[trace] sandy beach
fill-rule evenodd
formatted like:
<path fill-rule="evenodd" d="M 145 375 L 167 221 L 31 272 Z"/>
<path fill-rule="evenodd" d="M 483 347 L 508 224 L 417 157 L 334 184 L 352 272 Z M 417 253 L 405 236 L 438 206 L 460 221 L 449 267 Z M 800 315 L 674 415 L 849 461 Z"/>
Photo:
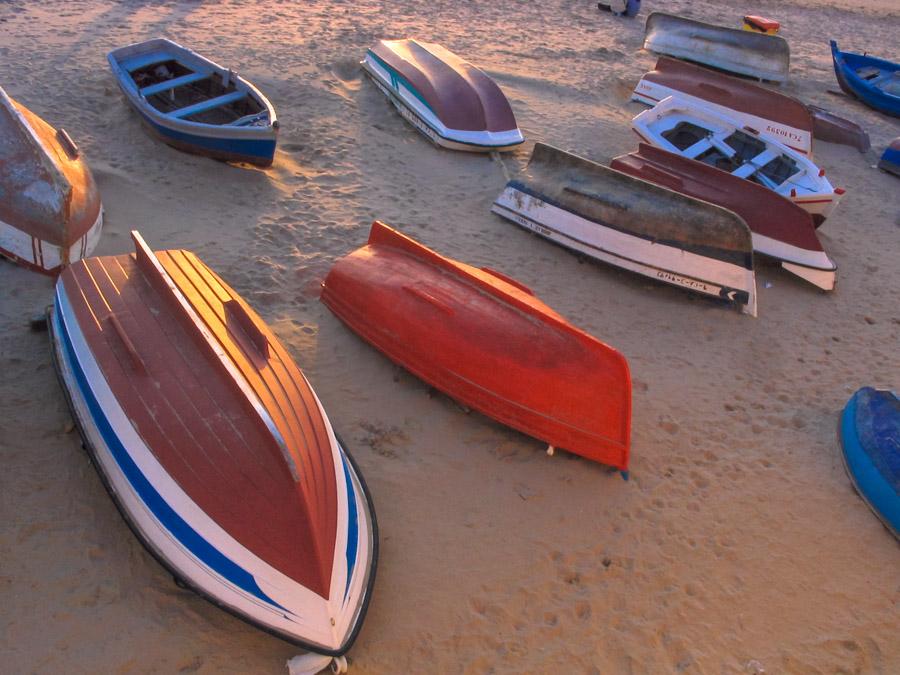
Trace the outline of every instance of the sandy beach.
<path fill-rule="evenodd" d="M 359 464 L 375 499 L 382 551 L 369 615 L 350 656 L 352 673 L 900 673 L 900 546 L 856 495 L 843 468 L 836 432 L 838 413 L 859 386 L 900 388 L 900 180 L 874 168 L 881 150 L 900 133 L 900 123 L 838 93 L 827 40 L 899 62 L 900 6 L 893 0 L 690 3 L 646 4 L 637 20 L 616 19 L 591 3 L 556 0 L 531 4 L 361 0 L 347 4 L 63 1 L 0 3 L 0 86 L 43 118 L 67 130 L 86 154 L 102 193 L 107 218 L 96 256 L 131 251 L 130 230 L 137 228 L 152 247 L 195 251 L 261 314 L 300 365 Z M 628 123 L 645 106 L 629 101 L 631 90 L 657 57 L 641 49 L 644 18 L 654 8 L 736 28 L 748 11 L 778 19 L 791 48 L 791 78 L 779 90 L 859 122 L 871 135 L 871 152 L 816 141 L 815 160 L 847 194 L 818 234 L 839 269 L 836 291 L 824 293 L 763 259 L 758 260 L 759 317 L 755 319 L 673 287 L 579 258 L 489 213 L 506 180 L 525 167 L 534 141 L 543 141 L 603 163 L 638 146 Z M 52 280 L 0 260 L 0 523 L 0 672 L 12 673 L 281 673 L 298 649 L 245 624 L 175 584 L 126 527 L 80 444 L 51 363 L 48 338 L 27 324 L 52 301 Z M 318 301 L 319 285 L 334 260 L 362 245 L 376 217 L 445 255 L 514 276 L 570 321 L 625 354 L 634 380 L 631 479 L 564 452 L 548 457 L 541 443 L 460 408 L 393 364 L 347 329 Z M 147 135 L 115 84 L 105 58 L 110 49 L 157 36 L 168 37 L 234 69 L 267 93 L 282 123 L 274 166 L 265 170 L 233 166 L 173 150 Z M 404 37 L 435 41 L 486 70 L 507 93 L 527 142 L 501 160 L 436 149 L 403 120 L 361 71 L 359 61 L 376 39 Z"/>

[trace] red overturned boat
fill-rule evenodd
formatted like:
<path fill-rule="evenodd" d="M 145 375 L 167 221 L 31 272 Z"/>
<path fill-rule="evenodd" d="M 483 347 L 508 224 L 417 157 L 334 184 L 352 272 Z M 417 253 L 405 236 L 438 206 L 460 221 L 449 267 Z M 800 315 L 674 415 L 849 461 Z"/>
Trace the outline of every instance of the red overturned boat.
<path fill-rule="evenodd" d="M 377 557 L 377 529 L 371 502 L 361 475 L 335 433 L 313 389 L 274 334 L 238 294 L 188 250 L 151 251 L 135 231 L 135 254 L 88 258 L 67 268 L 59 277 L 49 323 L 55 362 L 75 419 L 100 475 L 132 529 L 149 551 L 183 583 L 246 621 L 325 656 L 323 664 L 343 654 L 356 638 L 368 605 Z"/>
<path fill-rule="evenodd" d="M 367 244 L 336 262 L 323 283 L 321 301 L 348 326 L 397 363 L 452 398 L 507 425 L 555 446 L 625 471 L 629 462 L 631 385 L 628 363 L 621 353 L 568 323 L 516 281 L 487 268 L 479 269 L 442 256 L 378 221 L 373 224 Z"/>
<path fill-rule="evenodd" d="M 809 213 L 789 200 L 764 187 L 725 172 L 701 162 L 642 143 L 637 151 L 614 158 L 609 166 L 614 169 L 681 193 L 725 208 L 735 213 L 745 221 L 751 232 L 754 251 L 780 260 L 784 268 L 824 290 L 833 290 L 836 279 L 836 266 L 825 252 L 818 238 L 813 220 Z"/>

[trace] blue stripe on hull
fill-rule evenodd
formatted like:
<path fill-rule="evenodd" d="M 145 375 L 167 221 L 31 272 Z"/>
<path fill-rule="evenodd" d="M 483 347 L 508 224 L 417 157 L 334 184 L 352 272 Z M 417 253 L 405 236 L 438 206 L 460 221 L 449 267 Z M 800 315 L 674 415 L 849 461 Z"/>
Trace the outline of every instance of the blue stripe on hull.
<path fill-rule="evenodd" d="M 236 586 L 266 603 L 283 611 L 289 611 L 268 596 L 260 589 L 252 575 L 228 558 L 214 547 L 176 513 L 142 473 L 114 431 L 89 385 L 76 355 L 71 339 L 62 324 L 60 301 L 57 294 L 54 313 L 55 333 L 63 344 L 63 355 L 69 369 L 74 375 L 79 392 L 87 405 L 90 415 L 102 438 L 119 467 L 137 494 L 159 522 L 164 527 L 188 550 L 210 568 Z"/>
<path fill-rule="evenodd" d="M 342 460 L 346 482 L 348 501 L 348 539 L 346 551 L 347 571 L 347 578 L 345 590 L 345 597 L 346 599 L 356 562 L 358 544 L 358 517 L 355 492 L 353 488 L 352 481 L 350 474 L 350 469 L 342 451 Z"/>
<path fill-rule="evenodd" d="M 183 148 L 187 146 L 193 149 L 197 154 L 217 153 L 223 155 L 232 156 L 236 159 L 241 158 L 246 158 L 250 161 L 255 160 L 263 160 L 269 163 L 273 160 L 276 146 L 276 139 L 267 140 L 255 139 L 216 138 L 187 133 L 174 130 L 159 124 L 142 111 L 138 110 L 145 122 L 159 135 L 178 144 Z"/>

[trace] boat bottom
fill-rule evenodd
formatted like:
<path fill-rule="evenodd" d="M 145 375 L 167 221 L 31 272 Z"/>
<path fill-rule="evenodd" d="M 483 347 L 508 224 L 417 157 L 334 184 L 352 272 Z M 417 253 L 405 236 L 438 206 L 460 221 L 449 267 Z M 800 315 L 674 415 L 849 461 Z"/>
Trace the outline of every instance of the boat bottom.
<path fill-rule="evenodd" d="M 878 163 L 878 168 L 894 175 L 900 177 L 900 150 L 889 154 L 889 151 L 885 151 Z"/>
<path fill-rule="evenodd" d="M 57 309 L 50 305 L 46 312 L 48 330 L 50 337 L 52 362 L 72 416 L 82 441 L 82 447 L 87 451 L 100 479 L 124 521 L 137 539 L 154 559 L 168 572 L 179 587 L 192 591 L 212 604 L 251 626 L 308 651 L 331 657 L 341 657 L 351 648 L 360 630 L 368 607 L 375 578 L 378 558 L 378 529 L 371 495 L 356 462 L 339 439 L 343 456 L 347 458 L 354 478 L 364 493 L 372 530 L 372 562 L 362 601 L 357 613 L 357 619 L 343 646 L 338 649 L 328 649 L 266 624 L 227 604 L 203 589 L 191 583 L 184 572 L 178 569 L 144 533 L 126 508 L 119 493 L 105 469 L 99 453 L 99 446 L 103 445 L 98 427 L 91 422 L 85 400 L 73 398 L 68 382 L 74 377 L 60 351 L 63 343 L 55 325 Z"/>
<path fill-rule="evenodd" d="M 271 156 L 263 156 L 211 148 L 189 141 L 178 139 L 163 132 L 153 123 L 141 115 L 142 124 L 151 136 L 180 151 L 196 155 L 203 156 L 225 162 L 246 163 L 265 168 L 270 167 L 274 161 L 274 142 Z"/>
<path fill-rule="evenodd" d="M 755 287 L 755 278 L 752 271 L 730 264 L 631 236 L 626 233 L 610 231 L 611 236 L 627 237 L 634 244 L 629 251 L 617 251 L 603 247 L 599 236 L 596 243 L 582 241 L 529 216 L 528 211 L 532 198 L 528 195 L 513 191 L 512 198 L 509 202 L 520 207 L 515 209 L 503 202 L 508 188 L 492 206 L 493 212 L 549 240 L 598 260 L 663 282 L 735 304 L 744 313 L 757 316 L 757 305 Z M 669 250 L 681 260 L 692 258 L 697 268 L 709 273 L 704 277 L 689 275 L 641 260 L 641 250 L 652 248 L 656 260 L 662 250 Z M 579 217 L 545 203 L 543 207 L 568 217 Z M 747 280 L 745 287 L 738 287 L 735 281 L 743 275 Z M 591 223 L 600 231 L 609 229 L 595 223 Z M 730 281 L 716 281 L 715 274 Z"/>

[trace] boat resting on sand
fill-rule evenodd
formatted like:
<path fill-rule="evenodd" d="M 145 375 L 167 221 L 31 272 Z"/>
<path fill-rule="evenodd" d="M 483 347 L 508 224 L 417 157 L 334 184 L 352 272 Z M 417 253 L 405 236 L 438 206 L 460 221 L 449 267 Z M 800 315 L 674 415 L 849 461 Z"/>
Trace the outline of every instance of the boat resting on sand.
<path fill-rule="evenodd" d="M 732 212 L 656 185 L 538 142 L 524 174 L 510 181 L 494 203 L 493 212 L 554 242 L 590 257 L 673 285 L 732 302 L 744 312 L 755 316 L 757 297 L 752 255 L 753 248 L 750 230 L 742 219 Z"/>
<path fill-rule="evenodd" d="M 691 61 L 752 78 L 777 82 L 784 82 L 788 79 L 790 52 L 788 44 L 783 38 L 714 25 L 662 12 L 653 12 L 648 16 L 645 26 L 644 48 L 657 53 Z"/>
<path fill-rule="evenodd" d="M 322 654 L 337 656 L 345 652 L 356 638 L 369 601 L 377 554 L 376 523 L 366 485 L 302 372 L 259 316 L 218 276 L 189 251 L 175 250 L 153 253 L 135 231 L 135 254 L 85 259 L 65 270 L 58 280 L 49 322 L 55 363 L 76 422 L 95 465 L 118 508 L 140 541 L 180 582 L 235 615 L 286 640 Z"/>
<path fill-rule="evenodd" d="M 840 419 L 839 434 L 845 468 L 857 492 L 892 534 L 900 540 L 900 399 L 891 391 L 863 387 L 849 399 Z"/>
<path fill-rule="evenodd" d="M 745 221 L 751 231 L 754 251 L 779 259 L 784 268 L 824 290 L 834 290 L 836 278 L 836 266 L 823 249 L 810 216 L 806 211 L 788 200 L 761 186 L 723 172 L 706 164 L 642 143 L 637 151 L 614 158 L 610 164 L 611 168 L 664 187 L 733 211 Z"/>
<path fill-rule="evenodd" d="M 103 210 L 98 190 L 90 170 L 76 145 L 63 129 L 55 129 L 0 88 L 0 212 L 0 255 L 31 269 L 53 275 L 63 267 L 89 254 L 98 243 L 102 230 Z"/>
<path fill-rule="evenodd" d="M 773 137 L 789 147 L 804 154 L 812 155 L 813 118 L 806 106 L 796 99 L 750 82 L 680 60 L 663 56 L 658 59 L 655 69 L 644 74 L 634 90 L 632 99 L 654 106 L 667 97 L 675 95 L 695 105 L 703 105 L 756 130 L 765 135 Z"/>
<path fill-rule="evenodd" d="M 770 136 L 763 136 L 757 131 L 711 109 L 671 95 L 652 108 L 637 115 L 632 121 L 632 127 L 642 141 L 705 163 L 732 174 L 764 186 L 789 199 L 809 212 L 818 226 L 832 211 L 844 193 L 844 189 L 832 187 L 823 170 L 818 168 L 809 158 L 789 148 Z"/>
<path fill-rule="evenodd" d="M 629 461 L 631 400 L 631 383 L 628 365 L 621 353 L 568 323 L 518 282 L 492 270 L 475 268 L 442 256 L 377 221 L 373 224 L 367 245 L 336 261 L 323 283 L 321 300 L 335 315 L 394 362 L 457 401 L 511 427 L 560 448 L 625 471 Z"/>
<path fill-rule="evenodd" d="M 842 90 L 874 109 L 889 115 L 900 117 L 900 64 L 867 55 L 840 51 L 836 42 L 833 39 L 830 43 L 836 78 Z"/>
<path fill-rule="evenodd" d="M 900 177 L 900 136 L 892 141 L 883 153 L 877 166 L 881 169 Z"/>
<path fill-rule="evenodd" d="M 162 37 L 116 49 L 108 54 L 108 60 L 119 87 L 153 135 L 177 149 L 226 161 L 245 162 L 265 167 L 272 164 L 276 146 L 278 123 L 273 106 L 256 87 L 233 72 L 178 44 Z"/>
<path fill-rule="evenodd" d="M 813 120 L 813 135 L 816 139 L 855 147 L 861 153 L 867 152 L 871 146 L 868 133 L 857 123 L 837 115 L 828 110 L 809 104 L 807 106 Z"/>
<path fill-rule="evenodd" d="M 410 39 L 397 40 L 381 40 L 368 50 L 362 63 L 363 69 L 409 123 L 438 146 L 456 150 L 482 152 L 510 150 L 524 141 L 509 103 L 499 86 L 481 70 L 439 45 Z"/>

